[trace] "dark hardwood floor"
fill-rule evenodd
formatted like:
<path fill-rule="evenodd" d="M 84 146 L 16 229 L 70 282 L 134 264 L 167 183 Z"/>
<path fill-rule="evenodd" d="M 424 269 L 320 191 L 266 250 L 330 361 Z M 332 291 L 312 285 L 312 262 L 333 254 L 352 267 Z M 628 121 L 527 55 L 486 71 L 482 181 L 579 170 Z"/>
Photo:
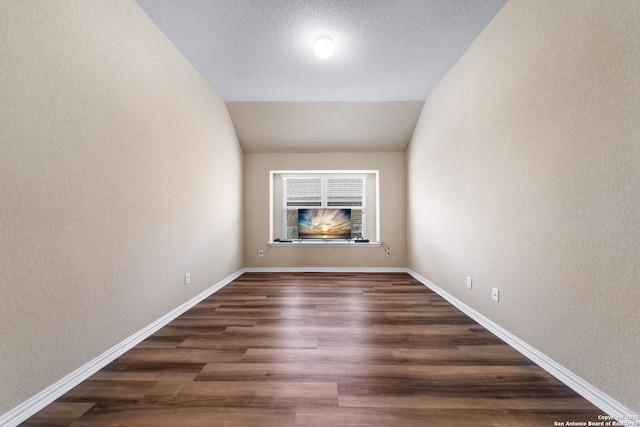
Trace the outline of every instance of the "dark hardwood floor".
<path fill-rule="evenodd" d="M 468 426 L 554 426 L 555 421 L 595 421 L 602 412 L 410 276 L 403 273 L 247 273 L 215 293 L 25 422 L 24 426 Z"/>

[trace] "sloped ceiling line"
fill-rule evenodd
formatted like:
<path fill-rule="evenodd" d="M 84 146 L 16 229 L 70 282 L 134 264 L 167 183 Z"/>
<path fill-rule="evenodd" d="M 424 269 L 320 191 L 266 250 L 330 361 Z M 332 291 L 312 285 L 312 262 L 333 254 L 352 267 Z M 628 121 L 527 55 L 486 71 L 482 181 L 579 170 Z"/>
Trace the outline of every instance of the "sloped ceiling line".
<path fill-rule="evenodd" d="M 405 149 L 419 113 L 416 103 L 424 100 L 503 6 L 507 0 L 295 0 L 136 0 L 137 3 L 228 104 L 242 145 L 245 152 L 311 151 L 396 151 Z M 336 52 L 331 58 L 324 60 L 314 57 L 311 46 L 313 41 L 319 34 L 328 34 L 336 43 Z M 336 110 L 347 115 L 336 119 Z M 314 123 L 324 123 L 322 127 L 314 128 Z"/>

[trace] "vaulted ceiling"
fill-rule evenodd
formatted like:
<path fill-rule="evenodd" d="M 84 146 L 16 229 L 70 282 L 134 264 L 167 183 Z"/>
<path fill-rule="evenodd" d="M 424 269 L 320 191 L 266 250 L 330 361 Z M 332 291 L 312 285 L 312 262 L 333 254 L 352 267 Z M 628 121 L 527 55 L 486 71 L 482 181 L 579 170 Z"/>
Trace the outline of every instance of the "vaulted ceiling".
<path fill-rule="evenodd" d="M 156 0 L 136 0 L 139 5 L 227 103 L 244 152 L 250 152 L 405 151 L 425 99 L 507 1 L 504 0 Z M 328 35 L 335 41 L 335 54 L 326 60 L 315 57 L 311 45 L 318 35 Z"/>

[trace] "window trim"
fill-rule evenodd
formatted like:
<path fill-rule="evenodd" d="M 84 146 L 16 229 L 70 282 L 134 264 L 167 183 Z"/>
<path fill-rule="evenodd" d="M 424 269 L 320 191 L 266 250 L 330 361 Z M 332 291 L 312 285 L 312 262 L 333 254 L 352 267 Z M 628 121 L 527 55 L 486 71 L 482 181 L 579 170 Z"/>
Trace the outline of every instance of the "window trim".
<path fill-rule="evenodd" d="M 271 170 L 269 178 L 269 243 L 274 241 L 274 186 L 274 176 L 278 175 L 290 177 L 299 176 L 316 176 L 321 175 L 328 178 L 331 175 L 346 177 L 350 176 L 363 176 L 374 175 L 375 186 L 374 190 L 375 194 L 375 237 L 373 241 L 377 242 L 381 241 L 380 226 L 379 171 L 377 170 Z"/>

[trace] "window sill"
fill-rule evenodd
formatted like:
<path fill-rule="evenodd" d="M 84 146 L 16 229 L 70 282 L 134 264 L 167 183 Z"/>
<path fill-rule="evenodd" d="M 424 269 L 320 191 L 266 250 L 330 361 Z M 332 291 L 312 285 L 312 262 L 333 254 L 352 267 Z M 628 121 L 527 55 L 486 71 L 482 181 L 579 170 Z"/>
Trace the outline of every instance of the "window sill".
<path fill-rule="evenodd" d="M 298 247 L 304 246 L 307 247 L 378 247 L 381 245 L 381 242 L 376 241 L 357 243 L 353 241 L 340 241 L 326 240 L 304 241 L 294 240 L 290 242 L 282 242 L 274 241 L 268 242 L 268 246 L 287 247 L 291 246 Z"/>

